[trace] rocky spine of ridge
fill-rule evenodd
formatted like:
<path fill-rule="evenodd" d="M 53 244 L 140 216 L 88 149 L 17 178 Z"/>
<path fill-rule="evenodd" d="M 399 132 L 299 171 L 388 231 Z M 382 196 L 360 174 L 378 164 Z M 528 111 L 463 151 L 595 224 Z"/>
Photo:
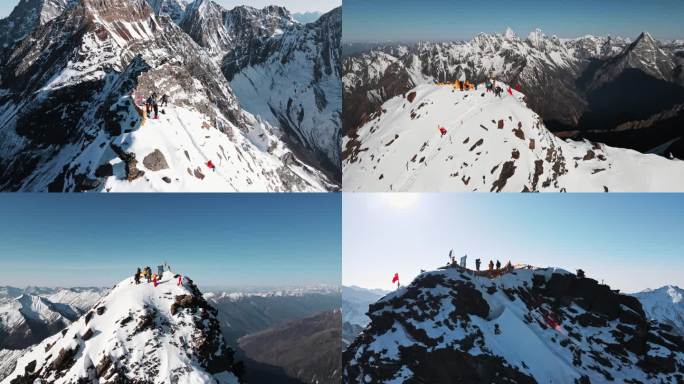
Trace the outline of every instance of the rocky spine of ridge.
<path fill-rule="evenodd" d="M 591 278 L 577 276 L 561 270 L 547 269 L 511 269 L 497 275 L 477 274 L 451 266 L 437 271 L 422 273 L 409 285 L 389 294 L 370 306 L 368 312 L 370 323 L 343 354 L 345 383 L 368 382 L 445 383 L 464 382 L 513 383 L 589 383 L 610 381 L 636 383 L 659 382 L 681 382 L 684 378 L 684 339 L 673 331 L 672 326 L 648 319 L 638 299 L 617 292 Z"/>

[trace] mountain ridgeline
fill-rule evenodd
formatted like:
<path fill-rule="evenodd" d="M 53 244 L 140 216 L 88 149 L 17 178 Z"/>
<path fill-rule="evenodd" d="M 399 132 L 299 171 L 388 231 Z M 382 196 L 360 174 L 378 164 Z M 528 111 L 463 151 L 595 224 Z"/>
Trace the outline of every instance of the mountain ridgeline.
<path fill-rule="evenodd" d="M 684 80 L 681 41 L 659 42 L 645 32 L 633 40 L 623 38 L 586 36 L 573 39 L 561 39 L 536 30 L 523 39 L 509 29 L 503 34 L 479 34 L 470 41 L 456 42 L 426 42 L 409 45 L 403 44 L 374 46 L 369 50 L 350 54 L 343 60 L 344 104 L 344 135 L 351 137 L 385 101 L 402 94 L 421 84 L 439 82 L 453 82 L 458 79 L 482 83 L 491 76 L 512 86 L 519 84 L 531 108 L 540 115 L 549 129 L 564 137 L 585 138 L 614 146 L 684 158 L 684 142 L 679 128 L 684 120 Z"/>
<path fill-rule="evenodd" d="M 339 65 L 340 11 L 333 11 L 315 23 L 301 25 L 284 8 L 270 7 L 260 10 L 242 6 L 229 11 L 210 1 L 156 0 L 86 0 L 74 1 L 38 0 L 21 2 L 9 17 L 0 22 L 13 27 L 2 38 L 3 49 L 0 69 L 0 189 L 8 191 L 320 191 L 338 189 L 340 177 L 338 140 L 340 135 L 341 87 Z M 160 114 L 145 111 L 144 100 L 153 93 L 169 95 L 170 105 L 162 104 Z M 228 82 L 242 75 L 253 81 L 252 71 L 262 75 L 249 91 Z M 278 99 L 267 99 L 273 88 L 278 90 Z M 297 66 L 286 67 L 288 58 L 296 58 Z"/>
<path fill-rule="evenodd" d="M 648 315 L 639 299 L 615 291 L 593 279 L 558 269 L 512 268 L 496 276 L 462 270 L 456 267 L 446 267 L 439 270 L 421 273 L 412 283 L 385 296 L 368 308 L 369 323 L 343 353 L 343 382 L 404 383 L 562 383 L 575 384 L 615 382 L 636 383 L 676 383 L 684 381 L 684 340 L 679 330 L 663 319 Z"/>

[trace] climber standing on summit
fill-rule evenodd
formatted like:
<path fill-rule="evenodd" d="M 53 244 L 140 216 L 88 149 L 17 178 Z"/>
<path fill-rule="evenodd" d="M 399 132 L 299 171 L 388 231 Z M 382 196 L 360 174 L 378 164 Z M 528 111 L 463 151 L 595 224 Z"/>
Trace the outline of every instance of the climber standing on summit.
<path fill-rule="evenodd" d="M 441 135 L 440 137 L 446 136 L 447 132 L 446 128 L 443 127 L 438 124 L 438 129 Z"/>
<path fill-rule="evenodd" d="M 479 272 L 480 270 L 481 261 L 479 258 L 475 260 L 476 270 L 477 271 Z"/>
<path fill-rule="evenodd" d="M 148 266 L 146 266 L 143 272 L 146 279 L 147 283 L 150 283 L 151 281 L 151 268 Z"/>
<path fill-rule="evenodd" d="M 140 281 L 141 269 L 138 267 L 136 272 L 134 276 L 134 280 L 136 285 L 140 284 Z"/>
<path fill-rule="evenodd" d="M 158 96 L 156 92 L 155 91 L 151 97 L 152 99 L 152 104 L 154 112 L 154 119 L 158 119 L 159 117 L 159 113 Z"/>
<path fill-rule="evenodd" d="M 488 267 L 489 267 L 489 271 L 490 273 L 493 272 L 494 266 L 494 264 L 492 260 L 490 260 Z"/>

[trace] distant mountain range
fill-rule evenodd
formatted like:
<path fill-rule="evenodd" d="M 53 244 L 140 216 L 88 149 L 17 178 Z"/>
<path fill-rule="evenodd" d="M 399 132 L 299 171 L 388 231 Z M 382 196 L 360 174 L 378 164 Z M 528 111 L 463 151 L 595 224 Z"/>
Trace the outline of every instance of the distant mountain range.
<path fill-rule="evenodd" d="M 609 145 L 683 158 L 684 144 L 680 127 L 684 119 L 684 83 L 682 41 L 658 41 L 645 31 L 634 40 L 628 38 L 587 36 L 571 39 L 563 39 L 535 30 L 523 39 L 509 29 L 503 34 L 479 34 L 470 41 L 452 42 L 423 42 L 409 45 L 401 44 L 369 45 L 367 50 L 359 50 L 348 44 L 345 49 L 350 52 L 343 64 L 345 135 L 350 138 L 375 114 L 381 110 L 383 103 L 420 85 L 438 82 L 453 82 L 458 79 L 482 84 L 490 75 L 513 87 L 519 84 L 528 104 L 550 130 L 566 137 L 598 141 Z"/>

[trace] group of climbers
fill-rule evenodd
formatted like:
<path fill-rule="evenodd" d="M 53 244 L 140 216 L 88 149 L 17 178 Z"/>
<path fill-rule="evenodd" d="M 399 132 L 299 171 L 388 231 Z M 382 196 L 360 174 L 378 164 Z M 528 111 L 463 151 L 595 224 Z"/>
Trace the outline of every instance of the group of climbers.
<path fill-rule="evenodd" d="M 479 258 L 475 260 L 475 270 L 476 274 L 483 275 L 491 278 L 499 276 L 511 271 L 513 267 L 510 261 L 502 268 L 501 262 L 498 260 L 496 260 L 496 264 L 492 259 L 489 262 L 487 271 L 481 271 L 481 266 L 482 262 Z M 461 263 L 460 265 L 456 263 L 455 257 L 450 252 L 450 262 L 452 266 L 459 266 L 466 269 L 466 258 L 465 256 L 461 258 Z"/>
<path fill-rule="evenodd" d="M 154 119 L 159 119 L 159 106 L 164 107 L 168 106 L 169 99 L 168 95 L 164 94 L 161 98 L 161 100 L 158 100 L 158 94 L 154 91 L 147 99 L 145 102 L 146 115 L 148 119 L 152 117 L 152 112 L 154 112 Z"/>
<path fill-rule="evenodd" d="M 136 285 L 140 284 L 141 279 L 145 279 L 147 283 L 153 283 L 154 287 L 157 287 L 163 275 L 165 270 L 170 271 L 170 267 L 165 263 L 164 265 L 160 265 L 156 268 L 158 269 L 157 273 L 152 273 L 151 267 L 147 266 L 142 269 L 138 267 L 135 273 L 134 277 L 134 281 Z M 177 285 L 180 286 L 182 285 L 182 275 L 175 275 L 174 277 L 178 279 Z"/>
<path fill-rule="evenodd" d="M 467 80 L 463 81 L 457 79 L 454 83 L 454 89 L 457 90 L 464 91 L 473 90 L 477 90 L 477 84 L 472 83 Z"/>

